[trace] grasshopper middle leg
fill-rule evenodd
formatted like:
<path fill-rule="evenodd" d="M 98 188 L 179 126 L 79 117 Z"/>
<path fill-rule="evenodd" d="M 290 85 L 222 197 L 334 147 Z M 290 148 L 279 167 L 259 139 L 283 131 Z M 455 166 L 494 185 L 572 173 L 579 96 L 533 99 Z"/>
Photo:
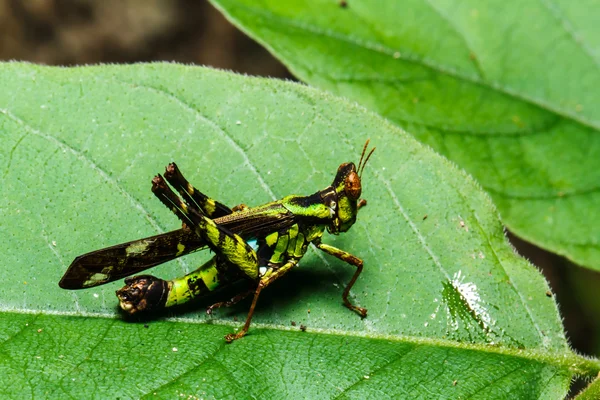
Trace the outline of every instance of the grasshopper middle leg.
<path fill-rule="evenodd" d="M 261 278 L 254 293 L 254 297 L 243 328 L 237 334 L 229 334 L 225 336 L 225 340 L 229 343 L 242 337 L 246 334 L 249 328 L 258 299 L 261 291 L 286 273 L 297 264 L 298 260 L 291 259 L 282 266 Z"/>

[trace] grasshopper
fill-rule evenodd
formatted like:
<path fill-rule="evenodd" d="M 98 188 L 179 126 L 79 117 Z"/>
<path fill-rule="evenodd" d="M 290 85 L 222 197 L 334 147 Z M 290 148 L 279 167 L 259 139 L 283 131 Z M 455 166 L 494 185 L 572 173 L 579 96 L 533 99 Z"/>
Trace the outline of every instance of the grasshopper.
<path fill-rule="evenodd" d="M 355 267 L 356 271 L 342 293 L 343 304 L 364 318 L 368 314 L 366 309 L 352 304 L 348 298 L 351 289 L 363 269 L 363 261 L 347 252 L 321 242 L 325 230 L 334 235 L 348 231 L 355 222 L 358 211 L 367 201 L 360 199 L 362 172 L 375 147 L 364 157 L 370 141 L 366 140 L 357 169 L 353 162 L 341 164 L 331 186 L 308 196 L 291 195 L 263 205 L 251 208 L 243 204 L 230 208 L 196 190 L 185 178 L 175 163 L 168 164 L 164 176 L 158 175 L 152 180 L 152 192 L 184 223 L 181 229 L 98 250 L 76 257 L 58 284 L 65 289 L 79 289 L 97 286 L 125 277 L 125 286 L 116 292 L 121 308 L 130 315 L 138 312 L 157 310 L 182 304 L 237 281 L 246 280 L 250 287 L 229 300 L 213 304 L 206 310 L 209 315 L 217 308 L 232 305 L 253 294 L 253 299 L 244 326 L 238 333 L 225 335 L 225 339 L 229 343 L 244 336 L 248 331 L 261 291 L 297 265 L 311 243 L 319 249 Z M 213 258 L 197 269 L 180 278 L 165 280 L 149 275 L 129 276 L 157 265 L 207 247 L 216 254 Z M 175 193 L 168 184 L 180 194 Z"/>

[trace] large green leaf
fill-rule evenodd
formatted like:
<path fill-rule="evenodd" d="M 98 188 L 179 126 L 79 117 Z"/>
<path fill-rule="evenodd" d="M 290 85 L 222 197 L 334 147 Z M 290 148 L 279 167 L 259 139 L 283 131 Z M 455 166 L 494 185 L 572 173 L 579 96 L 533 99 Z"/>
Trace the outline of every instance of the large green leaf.
<path fill-rule="evenodd" d="M 418 398 L 563 398 L 574 374 L 593 376 L 600 370 L 600 364 L 572 354 L 565 339 L 556 306 L 541 275 L 509 246 L 490 200 L 467 175 L 383 119 L 347 102 L 300 85 L 263 79 L 255 79 L 207 69 L 165 64 L 60 69 L 13 63 L 0 67 L 0 132 L 4 144 L 0 150 L 0 232 L 4 250 L 0 262 L 0 397 L 140 397 L 145 395 L 252 398 L 405 397 Z M 143 323 L 127 323 L 118 315 L 114 291 L 120 283 L 75 292 L 58 289 L 57 282 L 72 259 L 81 253 L 178 227 L 178 220 L 151 195 L 149 180 L 173 159 L 199 188 L 227 204 L 257 205 L 291 193 L 309 194 L 329 184 L 339 163 L 357 159 L 366 137 L 379 147 L 364 172 L 364 196 L 370 201 L 349 233 L 324 239 L 365 259 L 365 270 L 352 291 L 352 300 L 370 310 L 364 321 L 341 305 L 341 292 L 354 270 L 337 260 L 310 252 L 298 268 L 264 292 L 248 337 L 226 346 L 222 336 L 242 324 L 249 303 L 221 310 L 211 319 L 203 311 L 208 303 Z M 155 268 L 152 273 L 166 277 L 179 275 L 211 256 L 204 251 Z"/>
<path fill-rule="evenodd" d="M 530 2 L 495 0 L 408 0 L 348 1 L 345 8 L 332 0 L 295 0 L 283 2 L 275 0 L 212 0 L 231 20 L 267 47 L 303 81 L 355 100 L 390 119 L 470 172 L 492 196 L 506 225 L 519 236 L 588 267 L 600 269 L 600 130 L 600 24 L 600 3 L 596 0 L 579 1 L 553 0 Z"/>

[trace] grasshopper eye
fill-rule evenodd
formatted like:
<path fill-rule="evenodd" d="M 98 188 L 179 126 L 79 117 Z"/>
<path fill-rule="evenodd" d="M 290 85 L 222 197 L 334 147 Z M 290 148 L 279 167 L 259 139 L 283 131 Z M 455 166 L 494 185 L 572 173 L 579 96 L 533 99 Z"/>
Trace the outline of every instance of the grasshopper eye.
<path fill-rule="evenodd" d="M 361 194 L 361 183 L 360 178 L 356 172 L 352 171 L 345 179 L 345 191 L 349 198 L 353 200 L 358 200 Z"/>

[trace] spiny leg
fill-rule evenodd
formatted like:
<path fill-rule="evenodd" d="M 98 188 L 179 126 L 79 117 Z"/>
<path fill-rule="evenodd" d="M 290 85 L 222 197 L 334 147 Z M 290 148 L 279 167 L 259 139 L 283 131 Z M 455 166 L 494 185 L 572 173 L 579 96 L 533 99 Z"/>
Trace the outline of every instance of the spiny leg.
<path fill-rule="evenodd" d="M 179 197 L 171 190 L 164 179 L 161 175 L 156 175 L 152 181 L 152 191 L 158 199 L 180 219 L 185 226 L 183 227 L 194 231 L 195 229 L 194 223 L 189 216 L 190 213 L 200 214 L 195 210 L 195 206 L 189 209 L 188 208 L 187 204 L 183 203 Z"/>
<path fill-rule="evenodd" d="M 317 242 L 313 242 L 319 249 L 347 263 L 356 267 L 356 271 L 344 291 L 342 296 L 344 304 L 346 307 L 358 313 L 363 318 L 367 316 L 367 309 L 353 305 L 348 299 L 349 293 L 352 287 L 361 273 L 363 268 L 363 262 L 362 260 L 347 252 L 319 241 Z"/>
<path fill-rule="evenodd" d="M 182 201 L 171 189 L 160 174 L 153 179 L 152 191 L 162 203 L 174 212 L 187 229 L 191 229 L 200 238 L 218 255 L 196 270 L 180 278 L 167 281 L 148 275 L 136 276 L 126 280 L 126 285 L 117 292 L 122 308 L 130 314 L 145 310 L 162 308 L 185 303 L 221 285 L 231 278 L 239 279 L 245 275 L 254 279 L 258 278 L 258 266 L 256 253 L 242 238 L 218 226 L 210 219 L 203 215 L 196 204 L 197 199 L 191 199 L 194 193 L 198 194 L 179 172 L 175 165 L 171 165 L 171 174 L 182 176 L 173 178 L 173 185 L 179 185 L 180 189 L 190 188 L 191 194 L 183 190 L 183 196 L 188 199 L 189 205 Z M 231 305 L 252 293 L 254 289 L 237 296 L 221 305 Z M 224 274 L 223 271 L 235 267 L 235 271 Z M 223 212 L 226 206 L 221 205 L 216 212 Z M 220 302 L 210 308 L 216 308 Z M 200 194 L 204 198 L 211 200 Z"/>
<path fill-rule="evenodd" d="M 243 328 L 237 334 L 229 334 L 225 336 L 226 343 L 229 343 L 242 337 L 246 334 L 249 328 L 258 299 L 261 291 L 283 275 L 296 265 L 298 261 L 294 259 L 291 259 L 282 266 L 275 270 L 273 272 L 262 277 L 254 293 L 254 297 Z"/>
<path fill-rule="evenodd" d="M 258 279 L 258 257 L 256 253 L 243 238 L 216 224 L 212 219 L 208 218 L 195 209 L 193 205 L 189 206 L 180 199 L 168 186 L 162 177 L 159 175 L 153 179 L 153 185 L 152 190 L 155 195 L 201 238 L 205 240 L 213 252 L 218 255 L 221 260 L 237 267 L 251 279 Z"/>
<path fill-rule="evenodd" d="M 225 205 L 207 196 L 193 187 L 183 175 L 175 163 L 170 163 L 166 168 L 164 176 L 169 183 L 175 188 L 188 204 L 196 204 L 204 215 L 210 218 L 218 218 L 232 213 L 231 209 Z"/>

